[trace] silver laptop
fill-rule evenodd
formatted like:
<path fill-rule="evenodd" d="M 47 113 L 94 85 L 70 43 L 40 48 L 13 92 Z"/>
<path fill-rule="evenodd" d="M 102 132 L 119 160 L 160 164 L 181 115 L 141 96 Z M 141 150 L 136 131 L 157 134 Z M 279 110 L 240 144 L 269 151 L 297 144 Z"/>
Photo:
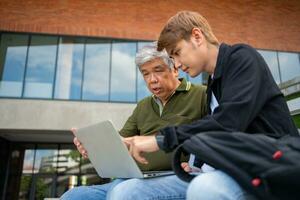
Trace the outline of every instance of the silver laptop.
<path fill-rule="evenodd" d="M 104 121 L 99 123 L 82 128 L 78 129 L 75 135 L 81 142 L 88 153 L 88 157 L 96 170 L 99 176 L 103 178 L 147 178 L 160 176 L 164 176 L 174 174 L 174 171 L 152 171 L 142 172 L 135 161 L 129 153 L 127 147 L 122 141 L 121 137 L 118 132 L 110 121 Z"/>

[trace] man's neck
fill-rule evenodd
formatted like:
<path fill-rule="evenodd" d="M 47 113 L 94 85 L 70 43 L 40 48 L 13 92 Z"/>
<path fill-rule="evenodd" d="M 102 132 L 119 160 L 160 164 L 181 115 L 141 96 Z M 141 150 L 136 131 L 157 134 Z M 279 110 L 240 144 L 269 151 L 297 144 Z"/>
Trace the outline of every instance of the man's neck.
<path fill-rule="evenodd" d="M 211 45 L 212 44 L 208 45 L 208 55 L 209 61 L 207 66 L 207 70 L 205 71 L 209 72 L 207 73 L 211 75 L 213 74 L 216 67 L 218 54 L 219 52 L 219 46 Z"/>
<path fill-rule="evenodd" d="M 174 89 L 171 91 L 167 97 L 168 98 L 161 99 L 163 98 L 159 98 L 159 99 L 164 107 L 166 104 L 174 93 L 175 93 L 176 89 L 178 88 L 181 83 L 177 78 L 175 83 L 174 81 Z"/>

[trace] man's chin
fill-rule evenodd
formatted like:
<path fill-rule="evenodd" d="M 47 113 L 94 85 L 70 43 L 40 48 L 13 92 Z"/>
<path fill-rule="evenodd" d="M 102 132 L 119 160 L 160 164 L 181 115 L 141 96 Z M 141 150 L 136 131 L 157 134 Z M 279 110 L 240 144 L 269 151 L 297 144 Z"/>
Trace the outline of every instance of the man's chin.
<path fill-rule="evenodd" d="M 160 98 L 160 93 L 158 92 L 152 92 L 152 93 L 155 97 Z"/>
<path fill-rule="evenodd" d="M 200 73 L 189 73 L 189 76 L 193 78 L 197 77 Z"/>
<path fill-rule="evenodd" d="M 189 72 L 190 77 L 194 78 L 200 74 L 190 74 Z"/>

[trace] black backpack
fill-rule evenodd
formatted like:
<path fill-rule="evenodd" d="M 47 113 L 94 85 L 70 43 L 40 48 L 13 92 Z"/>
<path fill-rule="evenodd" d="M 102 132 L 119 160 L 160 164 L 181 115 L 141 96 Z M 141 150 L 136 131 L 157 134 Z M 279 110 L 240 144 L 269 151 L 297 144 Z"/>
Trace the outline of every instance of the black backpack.
<path fill-rule="evenodd" d="M 268 200 L 277 200 L 281 199 L 288 200 L 300 200 L 300 137 L 287 135 L 281 138 L 277 139 L 269 137 L 263 134 L 249 134 L 238 132 L 229 133 L 227 132 L 205 132 L 194 136 L 186 141 L 177 148 L 174 154 L 173 164 L 173 168 L 175 172 L 182 180 L 191 181 L 194 176 L 187 173 L 180 167 L 180 158 L 182 153 L 187 154 L 191 153 L 196 155 L 197 159 L 225 172 L 236 180 L 245 190 L 254 195 L 259 199 Z"/>

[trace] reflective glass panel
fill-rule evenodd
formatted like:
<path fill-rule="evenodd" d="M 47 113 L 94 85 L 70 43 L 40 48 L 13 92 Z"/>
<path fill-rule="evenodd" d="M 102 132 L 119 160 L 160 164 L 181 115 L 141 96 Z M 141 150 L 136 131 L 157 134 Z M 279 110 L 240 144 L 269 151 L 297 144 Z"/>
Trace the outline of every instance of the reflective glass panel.
<path fill-rule="evenodd" d="M 97 173 L 90 161 L 87 159 L 83 159 L 82 157 L 81 164 L 81 173 L 85 173 L 84 174 L 88 173 L 95 174 Z"/>
<path fill-rule="evenodd" d="M 32 176 L 30 175 L 22 175 L 21 178 L 20 183 L 19 196 L 19 200 L 28 200 L 29 198 L 31 186 L 32 180 Z"/>
<path fill-rule="evenodd" d="M 58 152 L 57 147 L 56 148 L 42 149 L 38 148 L 36 151 L 34 167 L 34 173 L 54 173 L 56 172 L 57 162 L 57 156 Z"/>
<path fill-rule="evenodd" d="M 298 76 L 300 76 L 300 61 L 299 63 L 300 58 L 298 53 L 279 52 L 278 52 L 280 67 L 280 69 L 283 83 L 284 82 L 290 80 Z"/>
<path fill-rule="evenodd" d="M 87 174 L 83 175 L 79 178 L 81 178 L 81 185 L 96 185 L 103 184 L 109 182 L 109 179 L 104 179 L 100 178 L 97 174 Z"/>
<path fill-rule="evenodd" d="M 71 174 L 75 173 L 79 173 L 80 154 L 74 147 L 74 145 L 66 146 L 68 145 L 61 145 L 58 156 L 57 169 L 58 173 Z"/>
<path fill-rule="evenodd" d="M 34 157 L 34 153 L 35 153 L 34 149 L 26 149 L 25 152 L 23 163 L 23 168 L 22 173 L 33 173 L 33 169 Z"/>
<path fill-rule="evenodd" d="M 202 78 L 202 84 L 207 85 L 208 80 L 209 76 L 210 75 L 206 72 L 202 72 L 201 74 Z"/>
<path fill-rule="evenodd" d="M 202 84 L 203 80 L 202 79 L 202 72 L 201 74 L 193 78 L 193 77 L 188 76 L 188 78 L 191 83 L 198 84 Z"/>
<path fill-rule="evenodd" d="M 86 100 L 98 100 L 107 101 L 109 94 L 109 78 L 110 68 L 109 70 L 110 64 L 110 48 L 111 42 L 107 41 L 92 39 L 88 39 L 86 43 L 86 49 L 84 69 L 83 95 L 82 98 Z"/>
<path fill-rule="evenodd" d="M 188 77 L 187 73 L 186 73 L 180 69 L 179 69 L 178 73 L 179 71 L 179 78 L 187 78 Z"/>
<path fill-rule="evenodd" d="M 56 77 L 55 88 L 55 92 L 54 97 L 60 99 L 80 99 L 81 97 L 82 70 L 83 62 L 83 58 L 84 40 L 80 38 L 77 39 L 68 37 L 60 37 L 59 48 L 57 66 Z"/>
<path fill-rule="evenodd" d="M 138 68 L 137 73 L 137 79 L 138 77 L 137 84 L 137 95 L 138 101 L 150 95 L 151 95 L 151 93 L 148 89 L 145 82 L 143 77 Z M 138 49 L 140 49 L 148 44 L 153 43 L 151 42 L 138 42 Z"/>
<path fill-rule="evenodd" d="M 57 37 L 47 36 L 32 36 L 30 45 L 29 49 L 28 58 L 27 70 L 25 80 L 25 88 L 24 95 L 25 97 L 40 98 L 52 98 L 52 94 L 54 77 L 55 65 L 56 59 L 57 41 Z"/>
<path fill-rule="evenodd" d="M 132 102 L 136 102 L 136 67 L 135 62 L 136 46 L 136 42 L 114 42 L 112 48 L 112 62 L 111 85 L 111 100 L 114 101 Z"/>
<path fill-rule="evenodd" d="M 70 189 L 74 188 L 74 187 L 78 186 L 78 176 L 76 175 L 65 175 L 61 176 L 57 176 L 56 191 L 55 197 L 59 197 L 63 194 Z"/>
<path fill-rule="evenodd" d="M 51 192 L 53 184 L 53 177 L 41 176 L 37 176 L 33 179 L 35 184 L 34 185 L 35 192 L 34 193 L 34 198 L 32 199 L 39 200 L 45 200 L 43 199 L 52 197 Z"/>
<path fill-rule="evenodd" d="M 277 52 L 271 51 L 258 50 L 258 52 L 262 55 L 268 66 L 277 84 L 281 83 L 280 82 L 280 79 L 278 63 L 277 56 Z"/>
<path fill-rule="evenodd" d="M 0 96 L 11 97 L 21 97 L 23 84 L 25 66 L 27 50 L 28 41 L 29 35 L 9 34 L 1 34 L 0 58 Z"/>

